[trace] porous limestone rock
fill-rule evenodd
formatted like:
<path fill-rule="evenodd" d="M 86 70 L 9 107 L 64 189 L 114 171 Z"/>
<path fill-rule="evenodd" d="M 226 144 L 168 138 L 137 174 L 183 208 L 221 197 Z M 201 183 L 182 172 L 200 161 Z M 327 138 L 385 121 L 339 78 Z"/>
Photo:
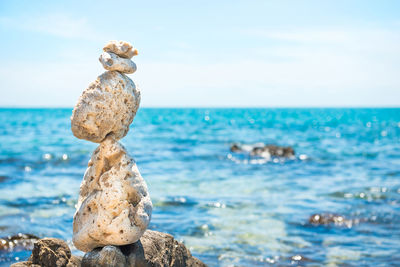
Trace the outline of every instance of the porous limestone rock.
<path fill-rule="evenodd" d="M 106 245 L 122 245 L 134 243 L 142 236 L 148 225 L 151 218 L 152 205 L 146 184 L 139 172 L 134 160 L 128 155 L 124 147 L 112 138 L 112 136 L 108 136 L 99 146 L 94 152 L 89 163 L 81 186 L 79 198 L 73 224 L 73 243 L 79 249 L 86 252 L 98 247 L 102 247 Z"/>
<path fill-rule="evenodd" d="M 129 59 L 138 54 L 138 51 L 135 49 L 133 47 L 129 42 L 121 41 L 116 41 L 114 40 L 109 42 L 104 46 L 103 51 L 107 52 L 111 52 L 118 55 L 119 56 L 125 58 L 129 58 Z"/>
<path fill-rule="evenodd" d="M 101 75 L 83 92 L 76 105 L 73 111 L 71 119 L 71 128 L 74 135 L 78 138 L 98 143 L 104 140 L 107 135 L 112 135 L 116 140 L 120 139 L 126 135 L 139 106 L 140 100 L 140 92 L 136 87 L 132 80 L 125 75 L 116 71 L 107 71 Z"/>
<path fill-rule="evenodd" d="M 145 181 L 141 176 L 133 159 L 128 155 L 126 149 L 117 141 L 126 135 L 140 104 L 140 92 L 135 85 L 124 73 L 133 73 L 137 66 L 129 59 L 138 52 L 128 43 L 112 41 L 103 48 L 104 52 L 100 59 L 105 68 L 110 70 L 102 74 L 84 91 L 74 109 L 71 119 L 72 132 L 76 137 L 99 143 L 90 160 L 81 185 L 79 198 L 73 224 L 73 244 L 80 250 L 87 252 L 95 248 L 110 245 L 124 245 L 136 242 L 143 234 L 151 220 L 152 205 Z"/>
<path fill-rule="evenodd" d="M 123 58 L 111 52 L 103 52 L 100 57 L 99 60 L 105 69 L 111 71 L 118 71 L 124 73 L 130 74 L 135 72 L 137 68 L 135 63 L 131 60 L 127 58 Z"/>

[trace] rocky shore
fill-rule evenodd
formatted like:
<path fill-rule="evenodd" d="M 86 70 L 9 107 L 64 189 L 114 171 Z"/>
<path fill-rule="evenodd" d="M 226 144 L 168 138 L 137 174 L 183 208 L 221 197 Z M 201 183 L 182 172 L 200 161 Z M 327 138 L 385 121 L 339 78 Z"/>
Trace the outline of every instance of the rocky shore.
<path fill-rule="evenodd" d="M 175 240 L 173 236 L 165 233 L 150 230 L 146 230 L 140 240 L 132 244 L 121 246 L 114 246 L 110 245 L 95 249 L 88 253 L 83 257 L 74 256 L 66 243 L 62 240 L 54 238 L 44 238 L 35 243 L 30 258 L 26 261 L 13 264 L 12 267 L 90 267 L 100 266 L 109 267 L 113 266 L 128 267 L 142 267 L 159 266 L 182 267 L 186 266 L 201 267 L 207 266 L 196 258 L 192 256 L 189 250 L 181 243 Z"/>

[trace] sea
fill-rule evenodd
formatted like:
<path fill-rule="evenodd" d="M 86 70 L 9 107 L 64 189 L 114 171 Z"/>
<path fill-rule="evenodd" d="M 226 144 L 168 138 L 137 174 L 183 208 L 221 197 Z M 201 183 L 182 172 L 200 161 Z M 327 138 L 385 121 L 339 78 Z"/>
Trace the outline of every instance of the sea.
<path fill-rule="evenodd" d="M 139 169 L 148 186 L 153 205 L 153 213 L 149 229 L 169 233 L 189 248 L 193 254 L 209 266 L 400 266 L 400 108 L 140 108 L 128 134 L 121 142 L 135 159 Z M 76 255 L 84 255 L 72 247 L 72 223 L 82 178 L 91 155 L 97 144 L 75 138 L 70 129 L 71 109 L 13 109 L 1 108 L 0 114 L 0 238 L 23 233 L 42 237 L 54 237 L 66 240 Z M 233 142 L 248 145 L 259 143 L 293 147 L 296 156 L 290 158 L 253 156 L 247 153 L 237 153 L 229 150 Z M 30 251 L 18 248 L 0 250 L 0 267 L 29 258 Z"/>

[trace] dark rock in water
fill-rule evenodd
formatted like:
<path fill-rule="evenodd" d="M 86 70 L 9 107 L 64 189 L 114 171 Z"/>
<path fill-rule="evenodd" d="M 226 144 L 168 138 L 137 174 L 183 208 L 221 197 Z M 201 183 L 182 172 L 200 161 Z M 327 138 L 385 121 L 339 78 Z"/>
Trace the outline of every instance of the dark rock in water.
<path fill-rule="evenodd" d="M 230 148 L 231 152 L 239 152 L 243 151 L 240 145 L 240 144 L 235 143 L 233 144 L 232 144 Z"/>
<path fill-rule="evenodd" d="M 82 267 L 87 267 L 102 266 L 106 267 L 117 266 L 141 267 L 160 266 L 182 267 L 186 266 L 201 267 L 207 266 L 196 258 L 192 256 L 189 250 L 181 243 L 175 240 L 172 235 L 155 231 L 147 230 L 138 242 L 124 246 L 107 246 L 102 248 L 98 248 L 90 252 L 86 253 L 82 260 Z"/>
<path fill-rule="evenodd" d="M 296 254 L 298 255 L 295 255 L 291 257 L 290 258 L 291 261 L 295 263 L 304 262 L 312 262 L 312 260 L 302 255 Z"/>
<path fill-rule="evenodd" d="M 294 157 L 295 153 L 294 149 L 291 147 L 286 147 L 273 145 L 269 144 L 269 145 L 260 144 L 246 145 L 237 143 L 233 143 L 230 148 L 231 152 L 237 152 L 235 153 L 242 152 L 248 153 L 252 156 L 269 157 L 283 157 L 287 158 Z"/>
<path fill-rule="evenodd" d="M 34 243 L 40 239 L 36 236 L 29 234 L 25 234 L 19 233 L 19 234 L 11 236 L 0 238 L 0 250 L 9 250 L 7 251 L 16 250 L 32 250 L 34 246 Z"/>
<path fill-rule="evenodd" d="M 4 182 L 4 181 L 8 180 L 9 177 L 1 175 L 0 176 L 0 182 Z"/>
<path fill-rule="evenodd" d="M 271 154 L 270 155 L 270 156 L 279 157 L 287 157 L 285 158 L 293 157 L 295 154 L 293 148 L 289 147 L 281 147 L 274 145 L 267 145 L 263 147 L 254 147 L 250 154 L 254 156 L 261 156 L 265 153 Z"/>
<path fill-rule="evenodd" d="M 35 243 L 32 252 L 32 254 L 28 260 L 28 261 L 17 263 L 10 266 L 15 267 L 29 266 L 33 267 L 39 266 L 44 267 L 76 267 L 80 266 L 80 258 L 71 255 L 71 251 L 67 244 L 62 240 L 54 238 L 44 238 Z"/>
<path fill-rule="evenodd" d="M 358 223 L 358 221 L 356 220 L 351 220 L 347 219 L 343 216 L 342 215 L 334 214 L 326 213 L 328 214 L 315 214 L 311 215 L 309 219 L 309 223 L 315 225 L 328 225 L 332 224 L 338 226 L 343 226 L 350 227 L 354 224 Z"/>

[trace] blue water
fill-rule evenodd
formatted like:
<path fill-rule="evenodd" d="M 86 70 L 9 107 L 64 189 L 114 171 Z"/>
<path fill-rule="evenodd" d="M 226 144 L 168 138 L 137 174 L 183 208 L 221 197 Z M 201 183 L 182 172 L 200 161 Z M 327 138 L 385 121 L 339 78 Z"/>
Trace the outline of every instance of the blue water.
<path fill-rule="evenodd" d="M 138 112 L 130 131 L 122 142 L 134 158 L 148 185 L 154 206 L 150 229 L 171 233 L 190 248 L 192 253 L 210 266 L 263 266 L 267 265 L 356 266 L 400 266 L 400 109 L 142 109 Z M 41 237 L 50 236 L 66 239 L 71 246 L 72 219 L 82 177 L 95 144 L 74 138 L 70 130 L 71 109 L 0 109 L 0 177 L 0 230 L 2 236 L 19 233 L 29 233 Z M 261 142 L 294 147 L 296 159 L 256 159 L 230 152 L 229 147 L 232 142 L 252 143 Z M 307 221 L 313 213 L 330 213 L 342 215 L 350 222 L 345 224 L 313 225 Z M 0 265 L 8 266 L 13 261 L 26 259 L 31 252 L 23 251 L 0 252 Z"/>

